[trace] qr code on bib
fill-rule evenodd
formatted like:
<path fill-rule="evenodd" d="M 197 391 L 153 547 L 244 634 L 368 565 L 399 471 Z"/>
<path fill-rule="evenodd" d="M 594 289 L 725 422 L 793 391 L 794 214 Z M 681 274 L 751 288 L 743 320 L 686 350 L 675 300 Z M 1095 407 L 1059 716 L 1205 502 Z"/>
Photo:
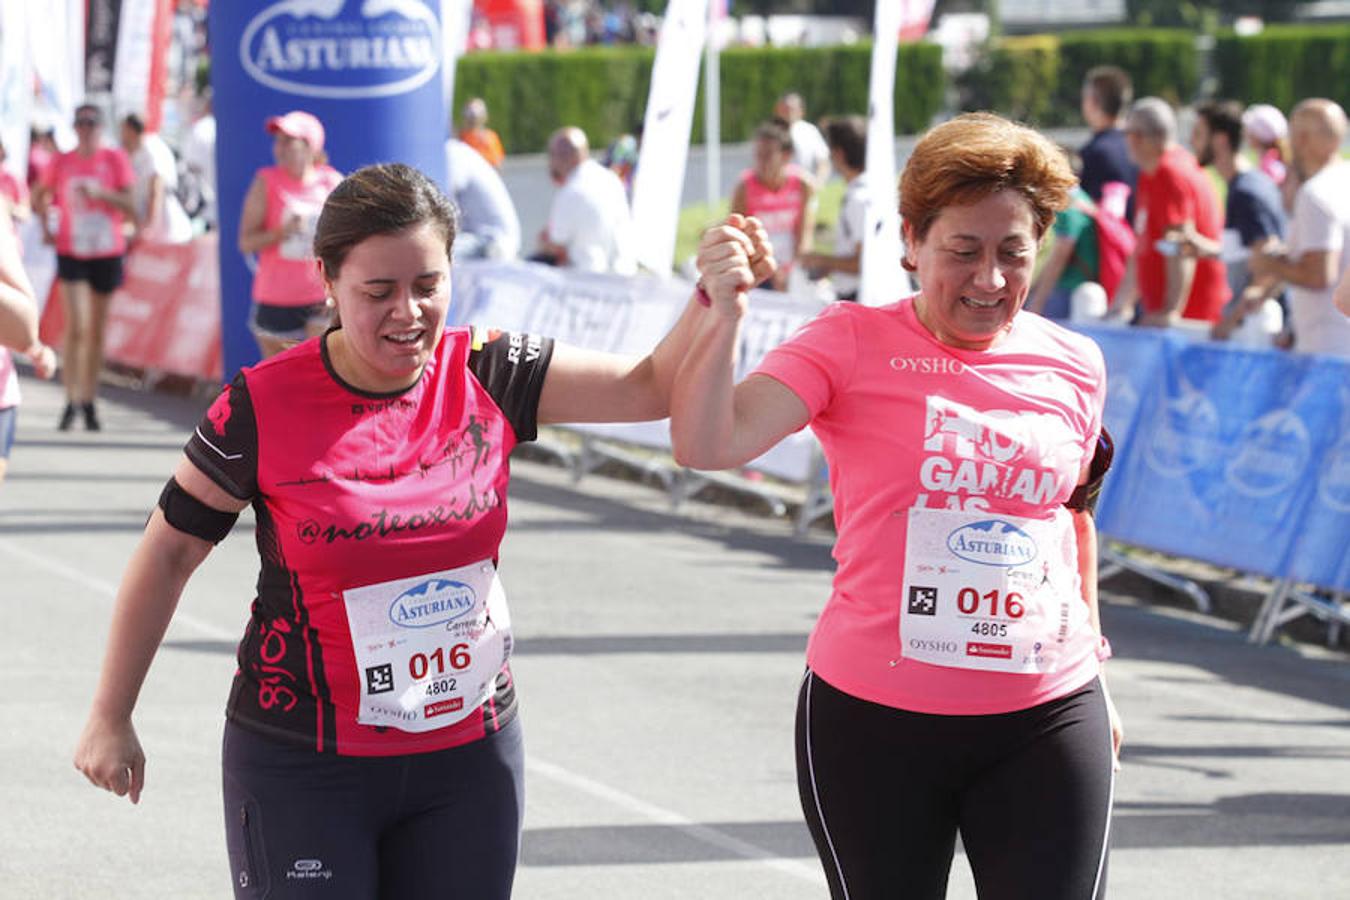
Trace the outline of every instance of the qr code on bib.
<path fill-rule="evenodd" d="M 365 671 L 368 695 L 373 695 L 392 691 L 394 687 L 393 671 L 391 663 L 375 666 L 367 667 Z"/>
<path fill-rule="evenodd" d="M 936 588 L 929 587 L 911 586 L 909 590 L 908 611 L 910 615 L 936 615 L 938 592 Z"/>

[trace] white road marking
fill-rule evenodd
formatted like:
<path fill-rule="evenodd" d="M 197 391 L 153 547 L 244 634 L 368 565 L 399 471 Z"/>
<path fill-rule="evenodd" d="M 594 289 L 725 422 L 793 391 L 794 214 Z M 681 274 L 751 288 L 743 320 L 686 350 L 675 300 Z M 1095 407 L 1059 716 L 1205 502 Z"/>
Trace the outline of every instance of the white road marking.
<path fill-rule="evenodd" d="M 654 823 L 674 828 L 699 841 L 793 877 L 826 888 L 826 883 L 822 870 L 816 865 L 783 858 L 772 851 L 741 839 L 672 811 L 647 802 L 622 791 L 562 767 L 531 756 L 526 761 L 527 771 L 584 793 L 642 817 Z"/>

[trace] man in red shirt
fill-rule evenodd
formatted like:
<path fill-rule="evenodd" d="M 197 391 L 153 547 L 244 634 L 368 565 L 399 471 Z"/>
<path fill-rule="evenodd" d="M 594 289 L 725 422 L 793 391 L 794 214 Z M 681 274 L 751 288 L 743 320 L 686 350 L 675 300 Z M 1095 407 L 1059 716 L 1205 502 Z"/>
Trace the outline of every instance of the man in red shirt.
<path fill-rule="evenodd" d="M 1124 127 L 1129 154 L 1140 168 L 1136 197 L 1135 227 L 1140 239 L 1111 309 L 1114 316 L 1130 320 L 1137 300 L 1143 307 L 1138 324 L 1162 327 L 1173 325 L 1183 318 L 1215 322 L 1230 296 L 1223 264 L 1219 259 L 1198 259 L 1163 237 L 1172 229 L 1192 230 L 1218 242 L 1224 222 L 1213 185 L 1192 154 L 1176 142 L 1177 127 L 1174 113 L 1165 101 L 1151 96 L 1133 104 Z"/>

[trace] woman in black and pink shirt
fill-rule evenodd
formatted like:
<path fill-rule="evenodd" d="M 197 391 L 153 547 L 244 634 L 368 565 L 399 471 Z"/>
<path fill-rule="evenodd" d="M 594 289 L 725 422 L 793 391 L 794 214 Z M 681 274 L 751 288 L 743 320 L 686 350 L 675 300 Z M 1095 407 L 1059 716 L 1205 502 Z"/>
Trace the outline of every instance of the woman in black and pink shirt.
<path fill-rule="evenodd" d="M 455 214 L 446 197 L 417 171 L 398 164 L 360 169 L 332 191 L 319 218 L 314 250 L 337 315 L 334 328 L 239 374 L 212 405 L 189 442 L 122 580 L 105 665 L 75 763 L 93 783 L 137 801 L 144 779 L 144 757 L 130 719 L 136 696 L 186 580 L 248 504 L 255 509 L 261 570 L 226 714 L 224 767 L 227 834 L 236 896 L 289 896 L 317 878 L 341 896 L 451 896 L 509 897 L 518 847 L 522 804 L 523 756 L 510 666 L 510 621 L 496 570 L 505 527 L 509 453 L 517 443 L 535 438 L 537 422 L 649 420 L 666 416 L 671 383 L 702 309 L 693 301 L 662 343 L 642 359 L 586 352 L 539 337 L 446 326 Z"/>

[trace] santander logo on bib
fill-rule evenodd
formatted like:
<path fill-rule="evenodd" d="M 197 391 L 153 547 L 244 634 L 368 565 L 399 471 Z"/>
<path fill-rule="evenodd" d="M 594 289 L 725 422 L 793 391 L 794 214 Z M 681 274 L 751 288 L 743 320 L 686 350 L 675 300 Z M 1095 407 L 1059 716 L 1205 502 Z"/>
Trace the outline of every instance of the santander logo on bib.
<path fill-rule="evenodd" d="M 947 541 L 948 548 L 953 554 L 966 561 L 982 565 L 1001 567 L 1019 566 L 1030 562 L 1037 556 L 1038 548 L 1033 538 L 1019 527 L 1005 520 L 991 519 L 967 524 L 951 532 Z"/>
<path fill-rule="evenodd" d="M 394 600 L 389 611 L 390 620 L 399 627 L 424 628 L 450 622 L 472 611 L 476 602 L 476 594 L 472 587 L 461 582 L 437 578 L 432 578 L 407 589 Z"/>
<path fill-rule="evenodd" d="M 238 49 L 243 67 L 253 79 L 278 91 L 310 97 L 344 99 L 392 96 L 414 90 L 434 77 L 440 68 L 441 33 L 437 17 L 423 0 L 279 0 L 264 8 L 247 23 Z"/>

